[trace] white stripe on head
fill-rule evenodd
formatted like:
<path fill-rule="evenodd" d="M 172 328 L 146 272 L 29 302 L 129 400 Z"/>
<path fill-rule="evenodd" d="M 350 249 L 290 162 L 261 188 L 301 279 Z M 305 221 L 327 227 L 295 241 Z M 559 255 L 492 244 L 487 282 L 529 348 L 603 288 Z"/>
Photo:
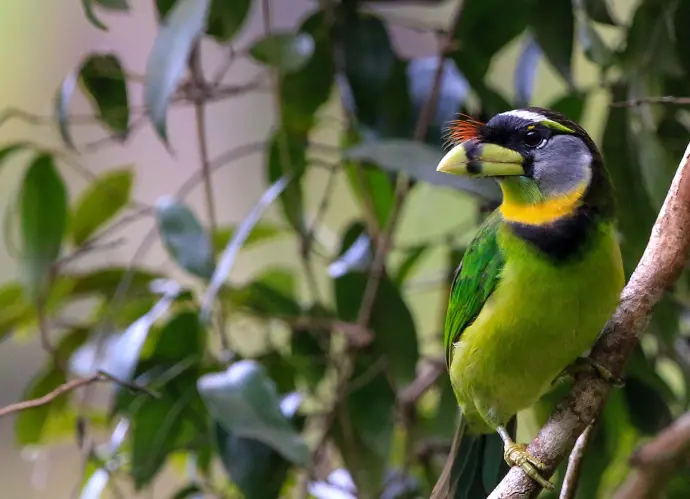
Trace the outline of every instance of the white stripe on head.
<path fill-rule="evenodd" d="M 533 122 L 539 122 L 544 121 L 549 119 L 545 116 L 534 112 L 523 110 L 513 110 L 505 112 L 499 114 L 505 116 L 512 116 Z"/>

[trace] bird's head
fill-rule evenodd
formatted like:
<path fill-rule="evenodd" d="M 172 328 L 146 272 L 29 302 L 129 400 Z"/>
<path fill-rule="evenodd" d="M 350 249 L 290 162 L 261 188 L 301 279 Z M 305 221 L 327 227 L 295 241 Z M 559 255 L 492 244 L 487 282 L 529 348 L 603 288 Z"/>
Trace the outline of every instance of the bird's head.
<path fill-rule="evenodd" d="M 437 170 L 446 173 L 473 176 L 496 177 L 503 192 L 502 210 L 507 219 L 513 214 L 516 221 L 523 223 L 544 224 L 569 214 L 583 204 L 590 204 L 604 215 L 613 210 L 609 181 L 596 145 L 583 128 L 559 113 L 542 108 L 530 107 L 500 113 L 485 123 L 464 119 L 453 122 L 449 130 L 449 139 L 454 145 L 437 166 Z"/>

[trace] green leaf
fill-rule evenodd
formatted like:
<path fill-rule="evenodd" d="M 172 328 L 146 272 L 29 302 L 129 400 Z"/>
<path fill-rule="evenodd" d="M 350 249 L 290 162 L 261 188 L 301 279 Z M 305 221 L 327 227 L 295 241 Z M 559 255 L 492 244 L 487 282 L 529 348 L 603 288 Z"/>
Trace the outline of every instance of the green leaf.
<path fill-rule="evenodd" d="M 167 142 L 167 129 L 166 120 L 168 105 L 186 66 L 193 45 L 205 28 L 210 0 L 178 0 L 167 16 L 157 35 L 147 63 L 144 93 L 144 103 L 151 119 L 160 137 Z"/>
<path fill-rule="evenodd" d="M 364 161 L 371 161 L 384 170 L 398 172 L 403 172 L 415 179 L 436 185 L 454 188 L 489 199 L 500 199 L 500 192 L 493 182 L 487 179 L 469 179 L 437 172 L 436 167 L 442 158 L 444 153 L 441 149 L 418 142 L 404 139 L 389 139 L 365 143 L 350 148 L 345 151 L 345 157 L 355 160 Z"/>
<path fill-rule="evenodd" d="M 545 56 L 562 76 L 570 87 L 574 85 L 572 74 L 573 41 L 575 29 L 575 23 L 572 4 L 570 0 L 534 0 L 534 4 L 530 23 L 530 27 Z"/>
<path fill-rule="evenodd" d="M 15 419 L 15 438 L 18 445 L 23 446 L 42 443 L 44 432 L 50 418 L 66 410 L 69 397 L 60 396 L 50 403 L 20 412 Z M 21 400 L 29 400 L 44 396 L 66 382 L 65 373 L 51 365 L 33 377 Z"/>
<path fill-rule="evenodd" d="M 634 426 L 644 434 L 651 435 L 655 435 L 671 423 L 673 419 L 671 411 L 666 402 L 655 389 L 642 381 L 634 377 L 627 377 L 624 389 L 625 396 L 629 409 L 630 418 Z"/>
<path fill-rule="evenodd" d="M 47 154 L 38 154 L 29 166 L 23 181 L 20 197 L 20 216 L 22 248 L 22 269 L 29 296 L 36 299 L 44 292 L 52 266 L 59 255 L 67 223 L 67 194 L 65 186 L 51 156 Z"/>
<path fill-rule="evenodd" d="M 649 72 L 678 76 L 682 75 L 682 67 L 678 58 L 672 32 L 669 28 L 674 16 L 675 2 L 659 2 L 655 0 L 643 0 L 636 10 L 627 32 L 627 45 L 621 57 L 624 64 L 624 69 L 642 74 Z"/>
<path fill-rule="evenodd" d="M 370 380 L 356 390 L 350 390 L 339 414 L 333 432 L 333 437 L 347 467 L 351 472 L 359 497 L 376 497 L 376 493 L 380 492 L 390 452 L 395 418 L 395 394 L 383 372 L 371 372 L 375 367 L 360 356 L 351 379 L 351 383 L 365 379 Z"/>
<path fill-rule="evenodd" d="M 420 261 L 430 247 L 425 244 L 421 244 L 412 247 L 406 250 L 403 260 L 398 267 L 394 280 L 395 284 L 399 287 L 401 287 L 405 281 L 419 264 Z"/>
<path fill-rule="evenodd" d="M 353 110 L 361 123 L 372 128 L 376 127 L 381 103 L 394 70 L 397 57 L 393 50 L 385 24 L 377 16 L 350 11 L 347 6 L 342 8 L 347 11 L 340 16 L 336 25 L 336 35 L 340 41 L 343 54 L 343 66 L 348 90 L 351 95 Z"/>
<path fill-rule="evenodd" d="M 299 33 L 304 33 L 310 35 L 314 41 L 314 53 L 305 66 L 297 72 L 285 74 L 282 79 L 280 91 L 281 95 L 282 117 L 281 128 L 287 132 L 305 135 L 310 131 L 315 122 L 315 112 L 330 98 L 335 72 L 333 58 L 333 50 L 330 32 L 322 11 L 318 11 L 306 19 L 299 29 Z"/>
<path fill-rule="evenodd" d="M 69 108 L 78 80 L 81 84 L 84 92 L 96 112 L 97 116 L 115 137 L 125 137 L 128 131 L 129 119 L 129 109 L 126 83 L 124 71 L 117 56 L 111 53 L 95 53 L 89 55 L 81 64 L 78 71 L 70 73 L 63 81 L 56 95 L 55 104 L 55 112 L 61 138 L 70 148 L 75 148 L 70 129 L 71 121 Z"/>
<path fill-rule="evenodd" d="M 233 364 L 224 372 L 203 375 L 198 382 L 198 388 L 211 415 L 229 432 L 239 437 L 250 438 L 261 442 L 275 450 L 292 463 L 302 466 L 307 464 L 310 458 L 308 446 L 281 412 L 277 393 L 274 384 L 266 375 L 260 364 L 250 360 L 241 360 Z"/>
<path fill-rule="evenodd" d="M 163 327 L 157 341 L 156 346 L 151 356 L 157 365 L 173 365 L 181 360 L 186 360 L 192 357 L 200 361 L 204 354 L 206 343 L 206 334 L 198 319 L 198 314 L 194 311 L 187 310 L 179 313 L 169 320 Z"/>
<path fill-rule="evenodd" d="M 108 31 L 107 26 L 102 23 L 98 18 L 95 11 L 95 6 L 97 5 L 104 8 L 117 11 L 125 11 L 129 10 L 129 6 L 126 0 L 82 0 L 82 6 L 87 20 L 94 26 L 104 31 Z"/>
<path fill-rule="evenodd" d="M 614 62 L 614 54 L 602 39 L 594 27 L 586 21 L 581 23 L 578 28 L 578 37 L 587 58 L 596 64 L 604 68 L 611 66 Z"/>
<path fill-rule="evenodd" d="M 211 0 L 210 10 L 208 18 L 208 26 L 205 32 L 220 42 L 224 43 L 229 41 L 240 31 L 246 20 L 252 4 L 252 0 Z"/>
<path fill-rule="evenodd" d="M 307 164 L 307 141 L 305 137 L 300 135 L 290 134 L 282 130 L 277 130 L 271 140 L 269 148 L 267 170 L 268 182 L 273 183 L 285 175 L 289 175 L 292 180 L 279 197 L 279 201 L 287 222 L 299 233 L 304 233 L 304 201 L 301 178 L 305 172 Z"/>
<path fill-rule="evenodd" d="M 190 484 L 178 490 L 171 499 L 199 499 L 205 497 L 203 489 L 198 486 L 194 484 Z"/>
<path fill-rule="evenodd" d="M 25 299 L 23 287 L 20 283 L 12 282 L 0 286 L 0 340 L 13 332 L 23 323 L 33 319 L 34 315 L 34 307 Z"/>
<path fill-rule="evenodd" d="M 690 3 L 686 2 L 679 2 L 674 17 L 673 15 L 675 38 L 676 36 L 675 47 L 680 63 L 684 69 L 686 74 L 690 71 L 690 32 L 687 28 L 690 22 Z M 686 83 L 685 77 L 682 84 Z"/>
<path fill-rule="evenodd" d="M 651 202 L 652 208 L 656 210 L 660 209 L 665 199 L 676 169 L 676 158 L 670 158 L 659 138 L 653 130 L 648 129 L 639 119 L 631 118 L 631 122 L 637 125 L 632 127 L 631 138 L 637 152 L 636 160 L 648 198 Z"/>
<path fill-rule="evenodd" d="M 235 287 L 228 285 L 222 290 L 220 295 L 221 299 L 231 303 L 234 307 L 247 309 L 256 314 L 263 316 L 286 316 L 293 317 L 301 314 L 301 309 L 294 297 L 294 278 L 290 271 L 279 268 L 267 268 L 248 285 Z"/>
<path fill-rule="evenodd" d="M 307 33 L 273 33 L 257 41 L 250 49 L 250 53 L 254 59 L 267 65 L 274 67 L 282 72 L 287 73 L 298 71 L 302 69 L 313 55 L 315 47 L 313 38 Z"/>
<path fill-rule="evenodd" d="M 110 298 L 114 296 L 118 287 L 123 280 L 128 280 L 128 294 L 132 295 L 149 294 L 149 284 L 155 279 L 160 277 L 160 275 L 138 268 L 127 269 L 127 268 L 108 267 L 87 272 L 64 274 L 62 275 L 73 281 L 73 286 L 70 293 L 72 297 L 79 298 L 94 295 L 101 295 L 105 298 Z"/>
<path fill-rule="evenodd" d="M 416 330 L 413 318 L 399 291 L 389 277 L 384 275 L 380 281 L 377 296 L 372 308 L 370 327 L 375 334 L 371 347 L 385 362 L 397 383 L 401 386 L 411 382 L 416 376 L 416 366 L 419 356 Z M 348 322 L 356 322 L 369 275 L 359 272 L 351 272 L 335 280 L 335 296 L 339 318 Z"/>
<path fill-rule="evenodd" d="M 529 9 L 521 2 L 505 2 L 501 0 L 466 0 L 463 5 L 463 10 L 453 36 L 453 41 L 457 42 L 460 48 L 453 53 L 453 58 L 461 72 L 467 79 L 477 93 L 485 86 L 483 79 L 494 55 L 513 39 L 523 32 L 527 25 L 527 16 Z"/>
<path fill-rule="evenodd" d="M 201 225 L 190 209 L 185 205 L 166 197 L 158 200 L 156 207 L 156 219 L 158 230 L 169 253 L 180 266 L 189 272 L 205 279 L 209 279 L 212 275 L 215 267 L 213 246 L 209 235 Z"/>
<path fill-rule="evenodd" d="M 605 24 L 616 26 L 616 23 L 611 15 L 607 0 L 584 0 L 584 9 L 588 16 L 594 21 Z"/>
<path fill-rule="evenodd" d="M 108 171 L 95 179 L 76 201 L 72 210 L 71 223 L 71 234 L 74 245 L 78 246 L 84 243 L 101 227 L 110 221 L 129 203 L 133 178 L 133 171 L 129 168 L 119 168 Z"/>
<path fill-rule="evenodd" d="M 267 242 L 276 238 L 289 234 L 290 232 L 283 228 L 267 222 L 260 222 L 253 227 L 243 246 L 244 249 L 262 243 Z M 213 244 L 215 252 L 219 254 L 228 243 L 234 236 L 237 230 L 236 226 L 218 228 L 213 235 Z"/>
<path fill-rule="evenodd" d="M 128 133 L 129 117 L 129 107 L 125 73 L 117 56 L 111 53 L 91 54 L 82 65 L 79 74 L 80 80 L 86 94 L 96 111 L 99 118 L 115 136 L 124 137 Z"/>

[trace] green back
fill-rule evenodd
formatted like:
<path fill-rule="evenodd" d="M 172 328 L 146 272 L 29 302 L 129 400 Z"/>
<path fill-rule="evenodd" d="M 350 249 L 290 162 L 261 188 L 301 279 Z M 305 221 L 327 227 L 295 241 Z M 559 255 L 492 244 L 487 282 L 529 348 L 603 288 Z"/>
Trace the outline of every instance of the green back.
<path fill-rule="evenodd" d="M 466 328 L 470 326 L 481 310 L 484 304 L 495 288 L 506 259 L 498 246 L 497 233 L 501 223 L 501 215 L 497 209 L 482 224 L 464 255 L 461 263 L 456 272 L 452 285 L 446 317 L 444 341 L 447 365 L 450 366 L 452 346 Z"/>

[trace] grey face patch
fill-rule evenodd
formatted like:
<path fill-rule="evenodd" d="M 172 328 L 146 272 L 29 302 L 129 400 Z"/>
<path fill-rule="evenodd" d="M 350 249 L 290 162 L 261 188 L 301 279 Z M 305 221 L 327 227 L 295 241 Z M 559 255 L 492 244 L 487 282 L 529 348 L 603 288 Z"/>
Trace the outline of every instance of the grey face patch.
<path fill-rule="evenodd" d="M 532 176 L 543 194 L 548 197 L 569 193 L 582 184 L 588 185 L 593 177 L 591 168 L 592 156 L 585 143 L 576 136 L 568 135 L 553 135 L 544 146 L 534 151 Z"/>

